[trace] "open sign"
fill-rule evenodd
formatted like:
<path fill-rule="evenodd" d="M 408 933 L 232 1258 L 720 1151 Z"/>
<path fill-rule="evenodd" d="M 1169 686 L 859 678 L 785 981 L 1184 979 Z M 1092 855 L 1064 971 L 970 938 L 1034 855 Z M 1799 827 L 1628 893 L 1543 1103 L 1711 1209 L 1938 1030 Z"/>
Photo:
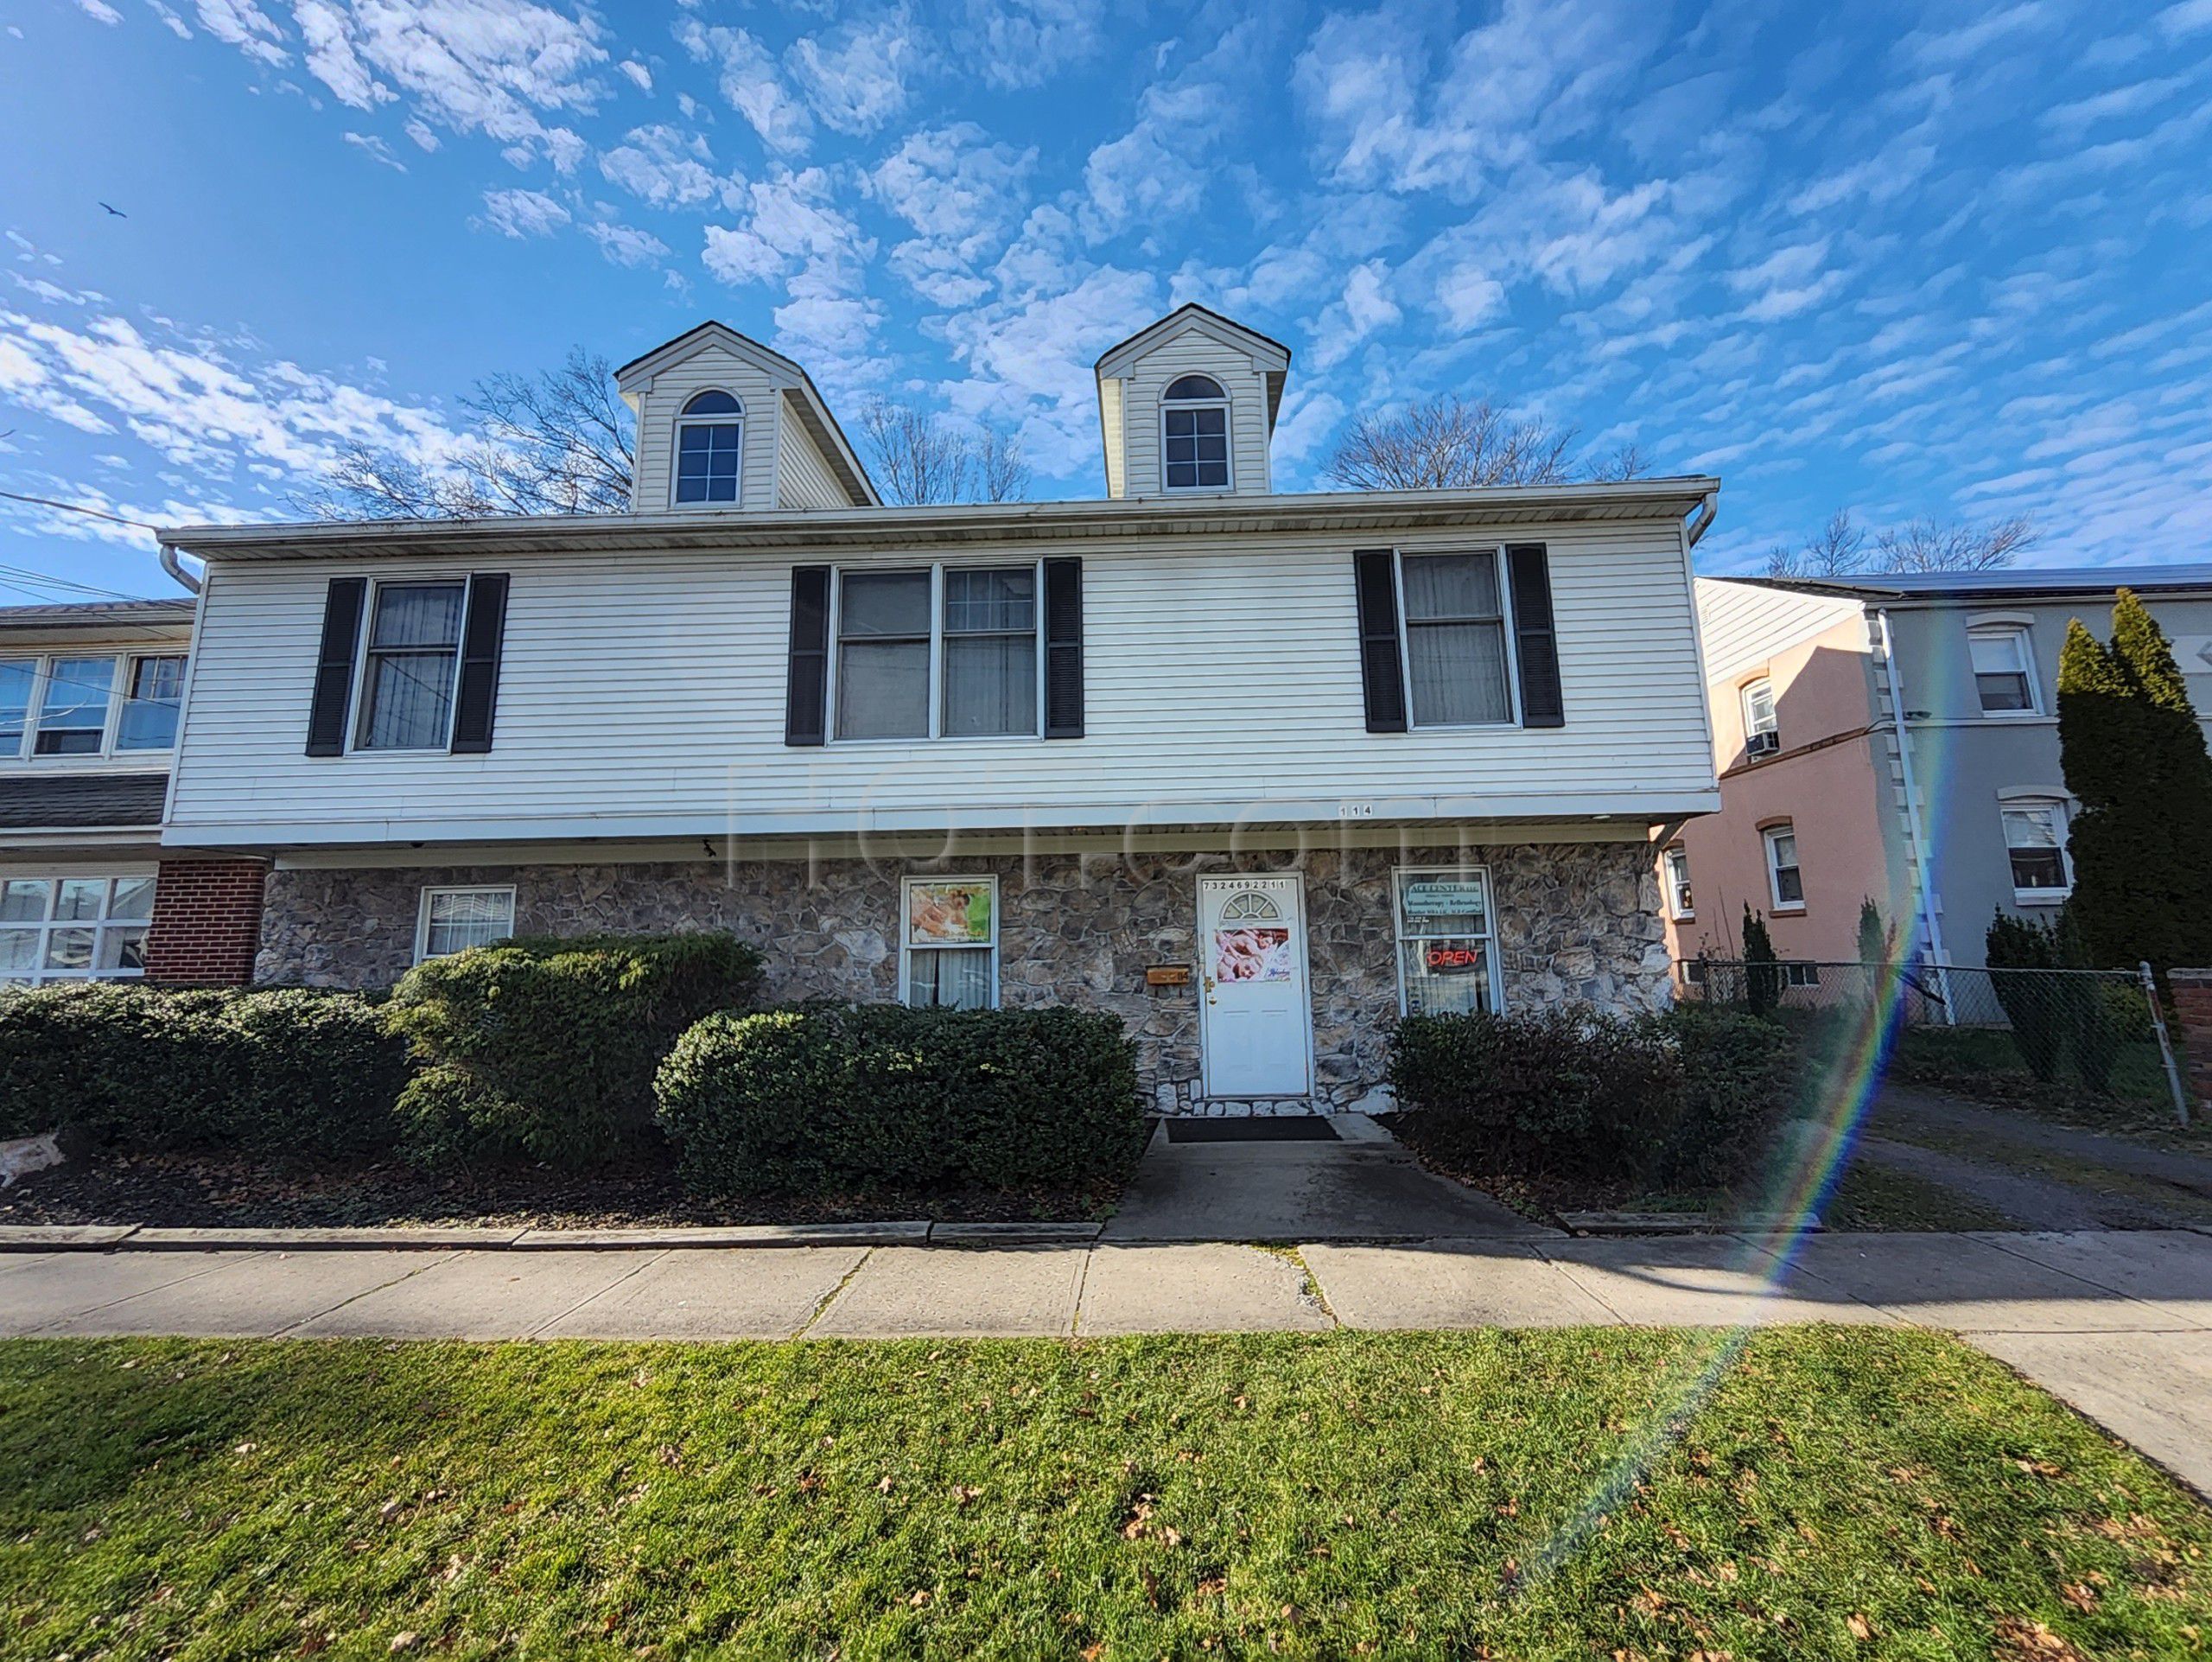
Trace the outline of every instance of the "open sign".
<path fill-rule="evenodd" d="M 1484 964 L 1481 948 L 1432 943 L 1424 949 L 1424 965 L 1431 973 L 1442 974 L 1473 973 L 1479 971 Z"/>

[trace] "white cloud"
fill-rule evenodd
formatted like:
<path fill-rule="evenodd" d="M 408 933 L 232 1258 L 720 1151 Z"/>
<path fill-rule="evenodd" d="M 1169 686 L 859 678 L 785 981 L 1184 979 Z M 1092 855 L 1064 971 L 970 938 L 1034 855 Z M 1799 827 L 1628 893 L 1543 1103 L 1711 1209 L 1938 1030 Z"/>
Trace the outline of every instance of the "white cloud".
<path fill-rule="evenodd" d="M 105 0 L 75 0 L 80 10 L 95 21 L 109 26 L 118 26 L 122 21 L 122 16 L 113 6 L 105 3 Z"/>
<path fill-rule="evenodd" d="M 894 14 L 867 24 L 849 23 L 827 35 L 802 37 L 786 52 L 785 64 L 822 123 L 839 132 L 862 137 L 874 134 L 904 108 L 907 99 L 906 76 L 918 54 L 904 17 Z"/>
<path fill-rule="evenodd" d="M 2177 36 L 2212 28 L 2212 0 L 2181 0 L 2181 3 L 2175 4 L 2158 13 L 2156 20 L 2160 29 L 2169 36 Z"/>
<path fill-rule="evenodd" d="M 2042 112 L 2039 118 L 2043 124 L 2067 133 L 2077 134 L 2095 123 L 2134 112 L 2158 104 L 2187 84 L 2186 77 L 2174 76 L 2140 81 L 2054 106 Z M 2212 8 L 2212 0 L 2207 0 L 2208 8 Z"/>
<path fill-rule="evenodd" d="M 666 256 L 670 252 L 666 245 L 647 232 L 624 225 L 596 221 L 584 226 L 582 230 L 599 247 L 610 262 L 627 266 L 645 265 Z"/>
<path fill-rule="evenodd" d="M 521 188 L 484 192 L 485 223 L 507 238 L 522 239 L 549 235 L 570 221 L 570 211 L 554 198 L 540 192 Z"/>
<path fill-rule="evenodd" d="M 712 156 L 703 138 L 664 123 L 631 130 L 624 143 L 601 155 L 600 170 L 612 182 L 653 207 L 695 204 L 715 198 L 723 189 L 723 182 L 709 164 Z"/>
<path fill-rule="evenodd" d="M 726 100 L 747 120 L 770 150 L 786 155 L 804 151 L 810 140 L 812 123 L 806 106 L 784 85 L 772 57 L 756 38 L 744 29 L 704 26 L 690 17 L 676 25 L 676 39 L 696 61 L 721 63 L 720 87 Z"/>
<path fill-rule="evenodd" d="M 1346 277 L 1339 298 L 1320 313 L 1308 362 L 1315 371 L 1325 371 L 1346 359 L 1370 334 L 1400 322 L 1403 314 L 1389 292 L 1390 271 L 1387 262 L 1376 258 L 1353 267 Z"/>
<path fill-rule="evenodd" d="M 1091 0 L 970 0 L 963 61 L 979 66 L 986 82 L 1005 90 L 1041 86 L 1074 63 L 1097 53 L 1104 38 L 1107 9 Z"/>
<path fill-rule="evenodd" d="M 1919 30 L 1905 35 L 1897 47 L 1902 54 L 1922 65 L 1936 66 L 1962 63 L 1982 58 L 1999 42 L 2018 35 L 2050 26 L 2056 18 L 2056 9 L 2040 0 L 2024 0 L 2020 3 L 1984 15 L 1967 23 L 1948 30 Z"/>
<path fill-rule="evenodd" d="M 1175 219 L 1196 213 L 1217 165 L 1215 158 L 1224 128 L 1236 108 L 1249 65 L 1264 36 L 1265 23 L 1249 16 L 1227 29 L 1213 47 L 1173 77 L 1147 86 L 1140 97 L 1137 118 L 1124 135 L 1096 146 L 1086 161 L 1081 223 L 1087 237 L 1096 243 L 1141 224 L 1173 240 Z"/>
<path fill-rule="evenodd" d="M 829 174 L 817 167 L 751 183 L 732 193 L 731 204 L 741 210 L 742 223 L 734 227 L 706 226 L 704 262 L 712 273 L 728 283 L 772 283 L 796 270 L 810 270 L 842 291 L 858 287 L 861 266 L 874 254 L 874 245 L 851 218 L 832 205 L 833 192 Z"/>
<path fill-rule="evenodd" d="M 404 163 L 394 155 L 389 144 L 379 136 L 364 134 L 349 131 L 342 134 L 342 141 L 360 150 L 379 163 L 404 173 L 408 170 Z"/>
<path fill-rule="evenodd" d="M 892 269 L 932 303 L 945 307 L 972 304 L 989 290 L 976 267 L 1003 245 L 1014 223 L 1024 211 L 1027 180 L 1037 162 L 1037 151 L 989 142 L 984 130 L 972 122 L 913 132 L 864 180 L 872 196 L 921 234 L 898 245 L 890 256 Z"/>
<path fill-rule="evenodd" d="M 1446 271 L 1437 284 L 1436 296 L 1448 326 L 1463 333 L 1488 323 L 1505 312 L 1508 301 L 1503 285 L 1478 264 L 1468 263 Z"/>
<path fill-rule="evenodd" d="M 649 92 L 652 90 L 653 81 L 650 68 L 633 58 L 619 62 L 616 67 L 640 90 Z"/>

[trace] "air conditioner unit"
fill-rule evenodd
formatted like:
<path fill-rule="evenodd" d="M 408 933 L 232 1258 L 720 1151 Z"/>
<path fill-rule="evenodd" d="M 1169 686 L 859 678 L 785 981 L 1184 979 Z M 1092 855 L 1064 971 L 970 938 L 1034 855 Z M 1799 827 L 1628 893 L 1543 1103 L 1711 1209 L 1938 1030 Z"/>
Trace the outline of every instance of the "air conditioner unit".
<path fill-rule="evenodd" d="M 1748 758 L 1777 754 L 1781 748 L 1777 732 L 1770 730 L 1749 734 L 1746 742 L 1746 752 Z"/>

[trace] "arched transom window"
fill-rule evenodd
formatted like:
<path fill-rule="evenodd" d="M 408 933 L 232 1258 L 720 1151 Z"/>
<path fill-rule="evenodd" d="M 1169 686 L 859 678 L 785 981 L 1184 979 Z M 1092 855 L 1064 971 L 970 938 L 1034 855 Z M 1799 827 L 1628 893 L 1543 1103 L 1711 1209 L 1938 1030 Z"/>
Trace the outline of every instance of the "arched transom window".
<path fill-rule="evenodd" d="M 1262 894 L 1247 891 L 1232 895 L 1224 905 L 1221 915 L 1224 921 L 1279 921 L 1281 915 L 1280 909 L 1273 900 Z"/>
<path fill-rule="evenodd" d="M 719 389 L 699 392 L 688 402 L 677 420 L 675 500 L 678 505 L 734 503 L 739 500 L 742 430 L 742 406 L 737 397 Z"/>
<path fill-rule="evenodd" d="M 1219 383 L 1207 376 L 1193 374 L 1178 378 L 1162 394 L 1163 468 L 1165 487 L 1171 490 L 1224 490 L 1230 485 L 1227 395 Z"/>

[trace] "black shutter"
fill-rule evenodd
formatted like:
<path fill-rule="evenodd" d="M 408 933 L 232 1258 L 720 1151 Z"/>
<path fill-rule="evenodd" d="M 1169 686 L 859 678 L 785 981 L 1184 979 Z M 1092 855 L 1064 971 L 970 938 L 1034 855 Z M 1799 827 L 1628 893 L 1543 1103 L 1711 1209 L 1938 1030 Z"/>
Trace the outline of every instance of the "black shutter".
<path fill-rule="evenodd" d="M 830 567 L 804 566 L 792 568 L 785 744 L 791 746 L 818 746 L 825 744 Z"/>
<path fill-rule="evenodd" d="M 1547 546 L 1540 544 L 1508 546 L 1507 552 L 1521 691 L 1522 725 L 1534 729 L 1564 726 L 1563 694 L 1548 573 Z"/>
<path fill-rule="evenodd" d="M 325 614 L 312 697 L 306 754 L 310 756 L 337 756 L 345 753 L 346 727 L 367 582 L 362 577 L 332 578 L 327 584 Z"/>
<path fill-rule="evenodd" d="M 1082 561 L 1077 557 L 1061 557 L 1044 561 L 1044 604 L 1046 666 L 1046 710 L 1044 736 L 1049 740 L 1081 738 L 1084 735 Z"/>
<path fill-rule="evenodd" d="M 505 574 L 474 574 L 469 580 L 454 729 L 448 750 L 453 754 L 489 753 L 492 743 L 509 582 Z"/>
<path fill-rule="evenodd" d="M 1394 552 L 1389 550 L 1357 551 L 1354 555 L 1357 608 L 1361 654 L 1366 729 L 1371 732 L 1404 732 L 1407 729 L 1405 694 L 1398 627 Z"/>

